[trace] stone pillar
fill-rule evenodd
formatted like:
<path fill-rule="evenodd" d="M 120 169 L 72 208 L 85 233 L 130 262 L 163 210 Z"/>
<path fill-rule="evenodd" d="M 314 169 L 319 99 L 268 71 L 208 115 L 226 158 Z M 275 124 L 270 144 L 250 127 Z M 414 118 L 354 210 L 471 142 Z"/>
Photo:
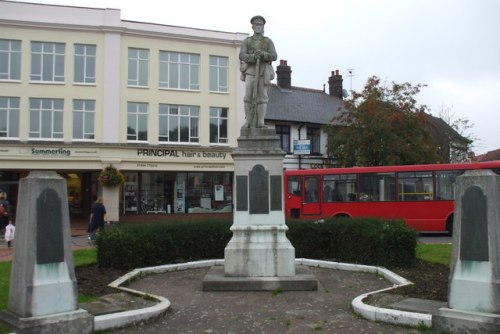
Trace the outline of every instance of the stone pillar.
<path fill-rule="evenodd" d="M 433 326 L 436 330 L 457 333 L 500 333 L 500 183 L 500 176 L 489 170 L 471 170 L 457 178 L 454 220 L 452 261 L 449 282 L 448 308 L 442 308 L 437 316 L 433 317 Z"/>
<path fill-rule="evenodd" d="M 273 277 L 278 276 L 295 276 L 295 250 L 285 235 L 288 228 L 285 224 L 282 193 L 283 193 L 283 164 L 284 152 L 280 149 L 279 142 L 274 129 L 265 129 L 251 128 L 242 130 L 241 136 L 238 140 L 239 145 L 232 155 L 234 161 L 235 177 L 235 201 L 234 222 L 231 228 L 233 235 L 225 250 L 225 276 Z"/>
<path fill-rule="evenodd" d="M 66 181 L 54 172 L 39 171 L 31 173 L 20 181 L 16 225 L 16 240 L 14 247 L 8 306 L 8 310 L 0 314 L 0 318 L 15 327 L 17 333 L 93 333 L 94 324 L 93 317 L 86 311 L 78 308 L 77 284 L 74 272 Z"/>
<path fill-rule="evenodd" d="M 233 193 L 235 200 L 234 220 L 231 229 L 233 236 L 226 247 L 224 269 L 212 267 L 205 277 L 203 284 L 203 290 L 234 290 L 238 291 L 249 290 L 317 290 L 317 281 L 307 268 L 295 266 L 295 250 L 286 236 L 287 227 L 285 223 L 283 192 L 283 158 L 285 153 L 281 149 L 274 129 L 262 128 L 242 128 L 237 149 L 232 153 L 235 169 L 235 189 Z"/>
<path fill-rule="evenodd" d="M 110 187 L 106 186 L 103 189 L 103 196 L 104 204 L 107 213 L 107 217 L 110 222 L 119 222 L 119 208 L 120 186 L 114 186 Z"/>

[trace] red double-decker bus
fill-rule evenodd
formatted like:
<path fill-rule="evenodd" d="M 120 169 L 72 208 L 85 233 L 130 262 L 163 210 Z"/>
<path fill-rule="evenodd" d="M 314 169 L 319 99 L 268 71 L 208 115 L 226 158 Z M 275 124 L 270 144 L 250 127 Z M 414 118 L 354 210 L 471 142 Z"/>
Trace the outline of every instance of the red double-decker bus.
<path fill-rule="evenodd" d="M 454 183 L 456 178 L 467 170 L 480 169 L 490 169 L 500 175 L 500 161 L 477 163 L 414 165 L 370 167 L 337 168 L 300 170 L 286 170 L 284 176 L 286 217 L 313 220 L 332 217 L 378 217 L 390 219 L 402 219 L 410 226 L 419 231 L 446 231 L 451 234 L 453 227 L 454 201 Z"/>

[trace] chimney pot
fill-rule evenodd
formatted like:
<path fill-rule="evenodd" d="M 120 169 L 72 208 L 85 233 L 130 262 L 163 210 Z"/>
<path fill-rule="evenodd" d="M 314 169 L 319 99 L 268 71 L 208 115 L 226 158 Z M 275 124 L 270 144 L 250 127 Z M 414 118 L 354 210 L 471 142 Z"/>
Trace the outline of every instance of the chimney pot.
<path fill-rule="evenodd" d="M 341 75 L 339 74 L 339 70 L 331 71 L 332 75 L 328 80 L 329 86 L 329 94 L 338 98 L 343 99 L 343 87 L 342 82 L 343 84 L 343 79 Z"/>
<path fill-rule="evenodd" d="M 290 89 L 291 87 L 291 67 L 287 65 L 287 60 L 280 60 L 280 65 L 278 65 L 276 70 L 277 78 L 277 83 L 278 87 L 286 89 Z"/>

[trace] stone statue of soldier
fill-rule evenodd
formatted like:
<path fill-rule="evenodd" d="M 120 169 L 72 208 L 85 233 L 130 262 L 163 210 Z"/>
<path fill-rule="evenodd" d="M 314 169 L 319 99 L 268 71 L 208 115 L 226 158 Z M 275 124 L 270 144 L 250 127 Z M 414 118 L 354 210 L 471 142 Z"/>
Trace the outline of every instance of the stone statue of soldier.
<path fill-rule="evenodd" d="M 250 21 L 254 34 L 244 40 L 241 49 L 239 56 L 241 63 L 241 79 L 245 81 L 246 89 L 245 87 L 244 107 L 246 120 L 243 128 L 266 128 L 264 120 L 267 109 L 268 98 L 268 94 L 270 87 L 270 83 L 274 78 L 274 70 L 271 63 L 277 59 L 277 54 L 273 43 L 271 39 L 263 35 L 264 31 L 265 20 L 261 15 L 253 16 Z"/>

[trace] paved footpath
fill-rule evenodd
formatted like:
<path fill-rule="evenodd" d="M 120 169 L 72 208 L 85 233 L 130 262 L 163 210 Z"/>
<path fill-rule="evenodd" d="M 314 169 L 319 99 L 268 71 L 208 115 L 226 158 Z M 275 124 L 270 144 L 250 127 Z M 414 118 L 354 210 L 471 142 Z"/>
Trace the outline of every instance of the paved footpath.
<path fill-rule="evenodd" d="M 365 333 L 376 334 L 399 333 L 421 333 L 417 330 L 369 321 L 355 315 L 351 308 L 351 301 L 360 294 L 391 286 L 392 284 L 376 275 L 364 273 L 318 268 L 310 268 L 319 280 L 318 291 L 306 291 L 277 293 L 269 292 L 205 292 L 201 290 L 202 280 L 209 268 L 202 268 L 189 270 L 150 275 L 131 283 L 128 287 L 133 289 L 168 298 L 173 305 L 166 315 L 153 322 L 115 330 L 110 333 L 180 334 L 185 333 L 239 334 L 250 333 L 350 333 L 354 334 Z"/>

